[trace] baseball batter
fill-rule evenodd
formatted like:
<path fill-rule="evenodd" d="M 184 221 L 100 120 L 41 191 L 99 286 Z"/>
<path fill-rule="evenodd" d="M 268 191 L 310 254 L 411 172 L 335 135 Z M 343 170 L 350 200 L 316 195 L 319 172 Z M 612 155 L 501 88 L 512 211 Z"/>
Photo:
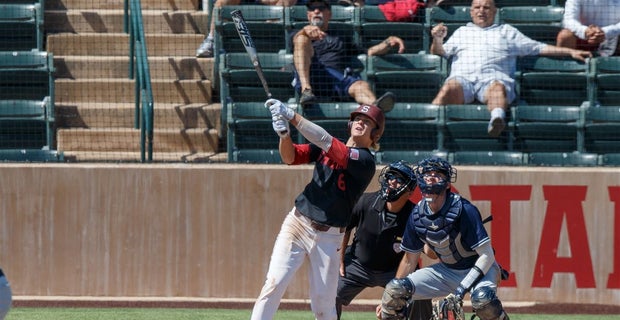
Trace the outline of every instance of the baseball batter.
<path fill-rule="evenodd" d="M 473 311 L 482 320 L 505 320 L 509 319 L 496 293 L 501 274 L 499 266 L 496 262 L 490 239 L 484 227 L 479 210 L 471 202 L 450 191 L 451 183 L 456 182 L 457 172 L 446 160 L 439 158 L 428 158 L 419 162 L 415 170 L 422 198 L 408 220 L 401 247 L 406 252 L 394 279 L 386 286 L 377 316 L 382 319 L 403 319 L 403 309 L 410 300 L 428 299 L 435 297 L 446 297 L 460 304 L 465 294 L 470 291 Z M 440 259 L 439 263 L 414 271 L 425 244 L 431 248 Z"/>
<path fill-rule="evenodd" d="M 379 176 L 380 190 L 370 193 L 365 193 L 354 207 L 351 221 L 344 235 L 343 244 L 347 249 L 342 251 L 340 276 L 337 294 L 336 304 L 339 320 L 341 315 L 343 305 L 349 305 L 352 300 L 366 288 L 379 286 L 384 288 L 388 282 L 393 279 L 404 254 L 400 246 L 406 223 L 415 204 L 409 199 L 416 186 L 416 178 L 410 165 L 404 161 L 396 161 L 384 167 Z M 411 320 L 429 320 L 432 316 L 432 307 L 431 300 L 421 300 L 414 303 Z M 351 245 L 347 247 L 353 229 L 356 229 Z"/>
<path fill-rule="evenodd" d="M 306 119 L 278 100 L 270 99 L 265 104 L 271 112 L 274 131 L 280 136 L 279 149 L 283 162 L 290 165 L 314 163 L 313 177 L 295 200 L 295 205 L 286 217 L 276 239 L 264 285 L 252 311 L 251 320 L 273 319 L 283 295 L 289 283 L 306 258 L 310 261 L 308 271 L 311 308 L 317 320 L 335 320 L 337 317 L 335 303 L 340 257 L 339 253 L 345 228 L 348 224 L 353 207 L 368 185 L 375 174 L 375 159 L 369 148 L 377 149 L 379 140 L 384 130 L 385 118 L 382 110 L 373 105 L 361 105 L 350 114 L 349 129 L 349 137 L 346 144 L 333 137 L 321 127 Z M 289 122 L 311 143 L 307 144 L 294 144 L 290 136 Z"/>

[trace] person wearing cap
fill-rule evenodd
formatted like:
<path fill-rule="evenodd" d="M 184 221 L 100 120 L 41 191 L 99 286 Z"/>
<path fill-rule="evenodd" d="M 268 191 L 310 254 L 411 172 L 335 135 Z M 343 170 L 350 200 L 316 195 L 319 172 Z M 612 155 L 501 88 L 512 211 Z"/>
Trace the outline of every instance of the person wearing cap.
<path fill-rule="evenodd" d="M 306 259 L 309 261 L 308 274 L 311 308 L 317 320 L 333 320 L 337 318 L 335 302 L 338 283 L 340 262 L 340 252 L 345 229 L 349 223 L 354 205 L 362 195 L 374 176 L 376 168 L 375 159 L 371 149 L 378 150 L 378 143 L 385 128 L 385 115 L 381 108 L 373 105 L 361 105 L 350 114 L 349 129 L 349 138 L 345 143 L 332 136 L 321 127 L 297 113 L 287 105 L 276 99 L 268 99 L 265 104 L 271 113 L 273 129 L 279 137 L 279 151 L 283 162 L 288 165 L 315 164 L 312 178 L 295 200 L 295 204 L 284 220 L 274 245 L 264 285 L 254 305 L 251 316 L 251 320 L 264 320 L 273 318 L 287 287 Z M 297 144 L 293 142 L 289 133 L 291 124 L 311 143 Z"/>
<path fill-rule="evenodd" d="M 365 50 L 354 43 L 346 42 L 344 38 L 329 32 L 329 25 L 331 17 L 331 3 L 327 0 L 308 0 L 306 3 L 308 24 L 300 30 L 295 32 L 292 39 L 295 73 L 294 86 L 301 93 L 300 104 L 304 106 L 316 103 L 321 98 L 334 99 L 340 101 L 353 100 L 360 104 L 375 105 L 387 112 L 392 108 L 395 102 L 394 94 L 388 92 L 378 99 L 368 83 L 357 74 L 353 73 L 349 61 L 358 54 L 365 53 L 369 56 L 387 54 L 394 48 L 395 52 L 402 53 L 406 50 L 403 40 L 396 36 L 389 36 L 382 42 Z"/>

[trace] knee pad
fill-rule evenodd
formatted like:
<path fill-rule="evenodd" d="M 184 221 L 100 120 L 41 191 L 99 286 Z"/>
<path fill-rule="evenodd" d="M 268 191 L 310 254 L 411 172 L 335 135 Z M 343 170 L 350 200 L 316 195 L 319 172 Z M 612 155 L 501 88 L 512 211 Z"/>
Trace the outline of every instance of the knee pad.
<path fill-rule="evenodd" d="M 408 278 L 403 278 L 399 279 L 392 279 L 386 286 L 382 298 L 382 320 L 396 320 L 405 319 L 407 315 L 407 306 L 411 298 L 414 291 L 414 286 Z"/>
<path fill-rule="evenodd" d="M 472 308 L 476 316 L 477 316 L 482 320 L 507 320 L 508 316 L 503 308 L 501 301 L 497 297 L 494 289 L 487 287 L 482 287 L 474 290 L 471 294 L 471 298 Z"/>

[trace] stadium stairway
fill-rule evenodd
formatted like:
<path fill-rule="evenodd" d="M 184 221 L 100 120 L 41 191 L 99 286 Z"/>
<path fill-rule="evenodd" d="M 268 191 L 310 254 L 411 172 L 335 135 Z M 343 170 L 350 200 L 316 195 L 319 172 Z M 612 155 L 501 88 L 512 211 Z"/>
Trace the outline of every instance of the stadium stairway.
<path fill-rule="evenodd" d="M 134 80 L 128 78 L 129 62 L 129 35 L 123 32 L 123 0 L 46 0 L 45 9 L 46 50 L 54 54 L 56 95 L 57 149 L 63 152 L 67 161 L 140 161 L 140 130 L 134 128 L 135 100 Z M 226 161 L 226 154 L 217 152 L 225 148 L 220 141 L 221 123 L 221 107 L 213 98 L 213 59 L 195 58 L 195 50 L 203 39 L 208 20 L 208 13 L 198 9 L 200 0 L 141 0 L 155 107 L 153 161 L 219 162 Z"/>

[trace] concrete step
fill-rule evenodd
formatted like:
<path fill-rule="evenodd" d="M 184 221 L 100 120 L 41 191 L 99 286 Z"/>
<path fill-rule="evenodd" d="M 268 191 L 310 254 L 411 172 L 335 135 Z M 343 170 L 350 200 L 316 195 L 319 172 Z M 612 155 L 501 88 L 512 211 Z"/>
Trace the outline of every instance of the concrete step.
<path fill-rule="evenodd" d="M 85 151 L 66 151 L 63 153 L 66 161 L 71 162 L 141 162 L 141 156 L 139 152 L 107 152 Z M 153 152 L 153 162 L 174 162 L 197 163 L 227 163 L 227 153 L 200 152 L 196 153 L 174 152 Z"/>
<path fill-rule="evenodd" d="M 55 104 L 56 127 L 61 128 L 134 128 L 135 118 L 135 103 L 82 103 L 78 104 L 64 103 Z M 158 129 L 187 129 L 196 128 L 221 130 L 221 104 L 189 104 L 185 105 L 171 104 L 154 104 L 154 127 Z"/>
<path fill-rule="evenodd" d="M 85 33 L 81 34 L 63 33 L 57 34 L 49 34 L 47 37 L 47 51 L 52 53 L 56 56 L 81 55 L 82 56 L 128 56 L 129 52 L 129 35 L 122 33 Z M 201 34 L 147 34 L 145 40 L 147 47 L 147 52 L 150 57 L 159 56 L 195 56 L 196 50 L 205 37 Z"/>
<path fill-rule="evenodd" d="M 45 29 L 48 34 L 67 32 L 70 33 L 124 33 L 124 10 L 97 10 L 79 9 L 77 10 L 46 10 L 45 15 Z M 209 17 L 208 13 L 204 11 L 195 11 L 143 10 L 142 14 L 144 25 L 144 31 L 148 34 L 154 33 L 187 34 L 205 34 L 208 29 Z"/>
<path fill-rule="evenodd" d="M 100 56 L 54 56 L 55 76 L 57 80 L 62 78 L 73 79 L 128 78 L 129 60 L 128 56 L 112 56 L 108 57 Z M 214 58 L 199 58 L 184 56 L 170 56 L 168 57 L 149 57 L 149 68 L 152 79 L 174 79 L 178 80 L 199 79 L 214 79 Z"/>
<path fill-rule="evenodd" d="M 76 80 L 66 79 L 59 79 L 55 80 L 55 103 L 95 102 L 102 103 L 110 102 L 121 103 L 133 103 L 135 100 L 135 87 L 134 80 L 126 79 L 100 78 L 102 79 L 80 79 Z M 153 98 L 155 104 L 165 103 L 188 104 L 209 104 L 212 100 L 212 86 L 210 80 L 191 80 L 155 79 L 150 82 L 153 90 Z"/>
<path fill-rule="evenodd" d="M 45 8 L 50 10 L 69 9 L 123 9 L 125 0 L 45 0 Z M 142 10 L 198 10 L 202 0 L 141 0 L 141 6 Z"/>
<path fill-rule="evenodd" d="M 79 128 L 61 129 L 57 129 L 57 151 L 69 151 L 122 152 L 139 152 L 140 148 L 140 129 L 120 128 L 93 128 L 87 129 Z M 218 151 L 218 132 L 214 129 L 155 129 L 153 139 L 153 152 L 180 152 L 192 154 L 195 153 L 214 153 Z"/>

